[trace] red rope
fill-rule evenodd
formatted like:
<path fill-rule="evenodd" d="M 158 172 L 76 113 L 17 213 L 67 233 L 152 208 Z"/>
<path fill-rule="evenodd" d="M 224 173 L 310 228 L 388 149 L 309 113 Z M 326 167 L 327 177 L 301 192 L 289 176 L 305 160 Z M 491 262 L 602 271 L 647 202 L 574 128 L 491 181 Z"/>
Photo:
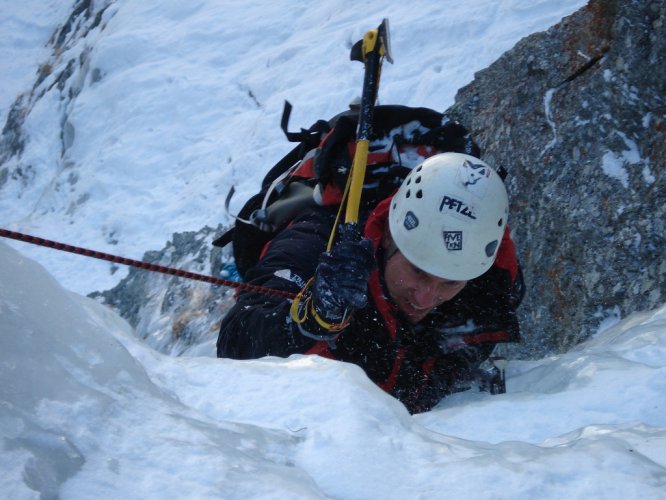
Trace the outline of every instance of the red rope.
<path fill-rule="evenodd" d="M 182 270 L 130 259 L 114 255 L 57 242 L 0 228 L 0 236 L 54 249 L 95 258 L 146 270 L 214 284 L 263 294 L 294 299 L 296 294 L 284 291 L 232 281 Z"/>

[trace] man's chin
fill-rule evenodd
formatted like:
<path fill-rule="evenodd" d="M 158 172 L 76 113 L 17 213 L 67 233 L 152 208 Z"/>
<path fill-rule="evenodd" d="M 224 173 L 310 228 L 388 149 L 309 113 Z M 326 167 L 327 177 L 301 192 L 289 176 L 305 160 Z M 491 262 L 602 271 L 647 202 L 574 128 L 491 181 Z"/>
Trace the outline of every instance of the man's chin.
<path fill-rule="evenodd" d="M 414 308 L 408 305 L 401 309 L 402 314 L 407 320 L 410 324 L 415 324 L 419 322 L 425 318 L 430 311 L 430 309 L 426 310 L 422 310 Z"/>

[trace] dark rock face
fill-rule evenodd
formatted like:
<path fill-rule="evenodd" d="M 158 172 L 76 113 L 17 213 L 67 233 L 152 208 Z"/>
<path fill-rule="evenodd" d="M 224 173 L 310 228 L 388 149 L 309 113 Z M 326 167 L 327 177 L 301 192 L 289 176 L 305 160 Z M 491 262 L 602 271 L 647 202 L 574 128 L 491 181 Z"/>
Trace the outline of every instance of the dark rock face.
<path fill-rule="evenodd" d="M 503 165 L 510 173 L 507 181 L 512 203 L 512 228 L 524 269 L 528 291 L 520 311 L 524 340 L 523 355 L 538 355 L 568 349 L 596 331 L 602 318 L 614 313 L 624 316 L 635 311 L 653 309 L 666 301 L 666 188 L 664 181 L 666 146 L 666 2 L 653 0 L 591 0 L 588 5 L 545 32 L 526 37 L 490 67 L 476 74 L 473 82 L 458 92 L 455 104 L 446 114 L 468 126 L 481 146 L 484 159 L 495 166 Z"/>
<path fill-rule="evenodd" d="M 206 342 L 210 344 L 216 339 L 222 317 L 233 303 L 233 291 L 227 288 L 158 273 L 147 272 L 141 269 L 131 268 L 127 277 L 111 290 L 92 293 L 91 297 L 113 308 L 135 328 L 137 335 L 158 351 L 178 356 L 193 345 Z M 231 258 L 212 245 L 213 236 L 223 231 L 221 227 L 214 229 L 206 227 L 197 232 L 176 233 L 163 250 L 147 252 L 143 257 L 144 262 L 205 275 L 219 276 L 223 274 L 222 265 Z M 208 355 L 214 355 L 212 347 Z"/>

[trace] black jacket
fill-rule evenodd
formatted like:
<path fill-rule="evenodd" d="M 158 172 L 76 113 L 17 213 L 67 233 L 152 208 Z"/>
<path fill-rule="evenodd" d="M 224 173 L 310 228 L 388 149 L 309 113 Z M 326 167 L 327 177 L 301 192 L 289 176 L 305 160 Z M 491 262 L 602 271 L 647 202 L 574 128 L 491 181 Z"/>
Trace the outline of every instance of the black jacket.
<path fill-rule="evenodd" d="M 443 397 L 455 390 L 456 384 L 471 379 L 479 365 L 488 358 L 498 342 L 515 342 L 519 340 L 519 330 L 515 311 L 522 298 L 523 284 L 512 241 L 506 233 L 494 266 L 482 276 L 472 281 L 452 300 L 441 305 L 417 325 L 412 325 L 402 319 L 386 293 L 382 282 L 383 256 L 379 243 L 385 226 L 389 200 L 385 200 L 372 213 L 365 224 L 364 235 L 374 241 L 379 265 L 371 277 L 369 285 L 369 303 L 365 309 L 355 311 L 351 322 L 333 342 L 314 339 L 311 333 L 321 333 L 313 323 L 298 327 L 290 318 L 291 300 L 250 292 L 240 293 L 236 304 L 223 319 L 217 345 L 217 356 L 238 359 L 251 359 L 269 355 L 285 357 L 295 353 L 316 354 L 359 365 L 375 383 L 404 403 L 408 410 L 413 413 L 430 410 Z M 246 276 L 251 284 L 297 293 L 313 275 L 319 256 L 325 249 L 336 213 L 330 208 L 323 207 L 306 211 L 270 242 L 260 261 Z"/>

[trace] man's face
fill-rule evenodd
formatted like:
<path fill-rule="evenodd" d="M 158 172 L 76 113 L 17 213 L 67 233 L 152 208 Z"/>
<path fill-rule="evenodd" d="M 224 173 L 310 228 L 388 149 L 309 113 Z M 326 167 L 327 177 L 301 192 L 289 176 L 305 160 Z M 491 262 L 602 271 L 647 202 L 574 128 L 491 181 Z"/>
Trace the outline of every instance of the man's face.
<path fill-rule="evenodd" d="M 396 251 L 387 260 L 384 272 L 385 281 L 391 298 L 410 323 L 417 323 L 439 305 L 454 298 L 466 285 L 467 281 L 456 281 L 439 278 L 423 271 L 409 262 L 400 251 Z"/>

